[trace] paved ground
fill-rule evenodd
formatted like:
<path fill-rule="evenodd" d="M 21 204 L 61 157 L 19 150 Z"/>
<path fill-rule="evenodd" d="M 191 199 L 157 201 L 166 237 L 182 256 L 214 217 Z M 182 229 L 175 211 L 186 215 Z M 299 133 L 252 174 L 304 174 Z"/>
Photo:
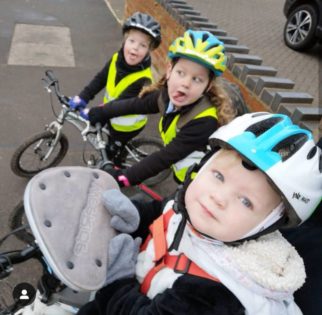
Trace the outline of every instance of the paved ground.
<path fill-rule="evenodd" d="M 35 0 L 22 1 L 18 0 L 2 0 L 0 4 L 0 122 L 0 237 L 4 236 L 8 229 L 7 224 L 10 211 L 21 199 L 28 180 L 14 176 L 10 169 L 10 159 L 16 147 L 22 143 L 29 136 L 44 130 L 45 125 L 53 120 L 54 116 L 50 107 L 49 97 L 42 86 L 41 79 L 46 69 L 53 69 L 61 84 L 61 90 L 66 95 L 75 95 L 103 66 L 112 53 L 119 48 L 122 38 L 120 25 L 115 18 L 103 0 L 63 0 L 57 1 L 45 0 L 41 1 Z M 0 306 L 1 304 L 1 294 L 6 291 L 10 292 L 12 285 L 23 280 L 36 283 L 39 273 L 34 263 L 30 262 L 26 265 L 19 266 L 7 282 L 0 281 Z M 82 165 L 81 156 L 83 144 L 82 140 L 76 131 L 70 127 L 65 130 L 70 142 L 70 149 L 67 156 L 63 161 L 63 165 Z M 156 135 L 156 118 L 151 117 L 150 123 L 146 129 L 145 133 Z M 158 191 L 166 194 L 174 188 L 171 178 L 164 187 L 159 187 Z M 22 245 L 10 238 L 5 248 L 12 249 Z M 100 103 L 102 97 L 97 97 L 93 105 Z"/>
<path fill-rule="evenodd" d="M 205 0 L 201 1 L 195 0 L 187 0 L 185 1 L 200 12 L 212 22 L 218 25 L 218 28 L 225 30 L 229 36 L 233 36 L 239 39 L 238 44 L 245 45 L 250 48 L 250 54 L 257 55 L 263 59 L 263 65 L 272 66 L 278 70 L 277 76 L 292 79 L 295 83 L 294 90 L 298 92 L 306 92 L 310 94 L 314 97 L 314 104 L 318 104 L 322 105 L 322 45 L 318 45 L 306 52 L 302 53 L 293 51 L 286 47 L 283 41 L 283 30 L 285 19 L 283 12 L 283 7 L 284 1 L 278 0 L 268 0 L 264 1 L 254 0 L 243 1 L 235 0 Z"/>
<path fill-rule="evenodd" d="M 284 24 L 286 20 L 283 14 L 283 7 L 284 1 L 278 0 L 268 0 L 264 1 L 254 0 L 243 1 L 235 0 L 185 0 L 187 4 L 191 5 L 196 11 L 198 11 L 211 22 L 218 25 L 218 28 L 226 31 L 228 36 L 232 36 L 238 38 L 238 44 L 247 46 L 250 50 L 249 54 L 257 55 L 263 59 L 263 65 L 275 67 L 278 71 L 277 76 L 290 79 L 295 82 L 294 91 L 310 93 L 314 98 L 314 105 L 322 104 L 322 45 L 317 45 L 310 50 L 302 53 L 296 52 L 288 48 L 283 41 L 283 32 Z M 105 0 L 120 21 L 123 17 L 123 11 L 125 0 Z"/>
<path fill-rule="evenodd" d="M 45 69 L 52 68 L 61 81 L 62 91 L 69 95 L 75 94 L 96 72 L 104 63 L 106 58 L 119 46 L 121 37 L 119 26 L 102 0 L 93 0 L 89 3 L 85 0 L 52 1 L 48 0 L 41 1 L 33 0 L 26 1 L 14 0 L 2 0 L 0 6 L 0 93 L 1 97 L 0 116 L 0 132 L 1 136 L 0 147 L 0 234 L 1 238 L 7 231 L 7 224 L 9 212 L 22 197 L 27 180 L 17 177 L 11 172 L 9 164 L 13 151 L 27 137 L 36 132 L 42 131 L 45 124 L 51 121 L 54 117 L 50 108 L 48 95 L 42 87 L 41 79 Z M 0 282 L 0 293 L 8 291 L 13 284 L 24 280 L 36 283 L 38 275 L 34 262 L 17 267 L 8 282 Z M 68 130 L 72 145 L 70 153 L 65 164 L 79 164 L 81 140 L 73 130 Z M 36 36 L 25 29 L 19 34 L 19 28 L 26 25 L 42 28 Z M 10 238 L 6 248 L 20 245 Z M 54 27 L 54 33 L 48 33 L 48 27 Z M 21 36 L 17 43 L 14 39 L 14 35 Z M 24 59 L 32 50 L 35 54 Z M 64 62 L 67 52 L 69 64 Z M 50 47 L 49 52 L 46 48 Z"/>

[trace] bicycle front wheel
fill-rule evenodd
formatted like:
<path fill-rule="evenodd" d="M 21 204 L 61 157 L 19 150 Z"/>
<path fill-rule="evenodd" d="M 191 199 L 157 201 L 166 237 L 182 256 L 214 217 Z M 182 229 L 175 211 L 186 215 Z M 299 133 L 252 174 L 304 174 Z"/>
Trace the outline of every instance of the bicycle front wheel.
<path fill-rule="evenodd" d="M 26 243 L 30 243 L 34 241 L 34 237 L 29 227 L 26 215 L 25 216 L 25 211 L 23 201 L 20 201 L 13 210 L 10 214 L 9 219 L 9 227 L 11 231 L 17 230 L 14 234 L 18 239 Z"/>
<path fill-rule="evenodd" d="M 68 149 L 68 139 L 63 133 L 54 147 L 55 134 L 50 131 L 46 131 L 35 135 L 28 139 L 16 149 L 11 159 L 11 170 L 17 175 L 21 177 L 31 177 L 43 170 L 58 165 L 62 161 L 66 154 Z M 51 153 L 49 154 L 50 149 Z"/>
<path fill-rule="evenodd" d="M 125 147 L 122 153 L 123 166 L 129 167 L 141 161 L 146 157 L 157 151 L 161 150 L 163 147 L 162 141 L 156 138 L 152 137 L 142 137 L 138 138 L 135 138 L 128 143 L 130 153 Z M 165 180 L 171 173 L 171 169 L 167 169 L 162 171 L 156 175 L 145 180 L 143 183 L 148 186 L 153 186 L 158 184 Z"/>

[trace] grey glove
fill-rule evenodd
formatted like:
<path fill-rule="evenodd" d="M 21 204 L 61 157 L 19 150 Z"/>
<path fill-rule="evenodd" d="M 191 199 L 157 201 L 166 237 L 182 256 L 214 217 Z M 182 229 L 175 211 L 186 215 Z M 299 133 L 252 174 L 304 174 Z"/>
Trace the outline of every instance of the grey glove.
<path fill-rule="evenodd" d="M 140 219 L 138 211 L 134 204 L 130 200 L 130 199 L 123 194 L 120 190 L 114 189 L 106 190 L 103 194 L 103 202 L 105 207 L 112 217 L 110 224 L 114 229 L 123 233 L 131 233 L 137 230 L 139 223 Z"/>
<path fill-rule="evenodd" d="M 109 254 L 108 252 L 109 264 L 107 269 L 107 273 L 106 280 L 104 286 L 109 284 L 119 279 L 133 277 L 135 274 L 135 268 L 141 242 L 141 238 L 133 239 L 130 235 L 122 233 L 116 236 L 110 241 L 109 246 Z"/>

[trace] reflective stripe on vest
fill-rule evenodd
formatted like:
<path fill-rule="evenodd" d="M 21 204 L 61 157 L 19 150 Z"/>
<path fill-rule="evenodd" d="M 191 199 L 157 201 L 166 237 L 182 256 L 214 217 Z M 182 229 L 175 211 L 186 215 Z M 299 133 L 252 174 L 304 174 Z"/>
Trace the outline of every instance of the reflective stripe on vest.
<path fill-rule="evenodd" d="M 212 280 L 220 283 L 219 279 L 210 275 L 193 262 L 182 253 L 178 255 L 170 255 L 167 250 L 166 234 L 171 217 L 174 215 L 174 211 L 171 209 L 162 215 L 153 222 L 150 226 L 150 231 L 151 233 L 142 246 L 140 250 L 145 250 L 148 244 L 152 239 L 154 246 L 155 253 L 154 258 L 155 266 L 147 273 L 141 284 L 141 292 L 145 294 L 148 292 L 153 278 L 157 272 L 166 267 L 174 270 L 174 272 L 184 274 L 189 274 Z"/>
<path fill-rule="evenodd" d="M 176 177 L 180 182 L 184 181 L 186 173 L 190 166 L 194 164 L 199 162 L 204 155 L 204 152 L 200 151 L 194 151 L 186 157 L 172 165 L 173 171 Z M 162 139 L 165 145 L 169 144 L 176 136 L 177 132 L 177 127 L 178 121 L 180 117 L 180 114 L 177 114 L 166 131 L 164 132 L 162 128 L 163 117 L 162 116 L 159 122 L 159 131 Z M 193 119 L 210 116 L 217 119 L 217 111 L 215 107 L 210 107 L 195 116 Z"/>
<path fill-rule="evenodd" d="M 119 97 L 123 91 L 136 81 L 142 78 L 148 78 L 152 81 L 153 80 L 151 71 L 150 67 L 140 71 L 130 74 L 126 76 L 115 86 L 116 73 L 117 74 L 116 64 L 118 56 L 118 53 L 115 53 L 112 58 L 109 69 L 108 74 L 105 93 L 103 102 L 107 103 Z M 110 121 L 113 128 L 118 131 L 125 132 L 129 132 L 137 130 L 142 128 L 147 122 L 147 115 L 140 115 L 132 114 L 134 115 L 129 115 L 112 118 Z"/>

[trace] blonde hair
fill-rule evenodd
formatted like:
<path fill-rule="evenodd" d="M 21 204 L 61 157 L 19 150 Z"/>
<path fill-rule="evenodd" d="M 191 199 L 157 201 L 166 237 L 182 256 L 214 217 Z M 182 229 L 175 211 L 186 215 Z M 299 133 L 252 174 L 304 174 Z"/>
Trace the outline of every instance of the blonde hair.
<path fill-rule="evenodd" d="M 220 125 L 224 125 L 228 123 L 234 119 L 237 115 L 237 110 L 234 106 L 230 98 L 224 88 L 221 82 L 221 79 L 217 77 L 218 78 L 213 78 L 209 85 L 210 87 L 205 94 L 217 110 L 218 121 Z M 156 90 L 158 90 L 166 85 L 167 81 L 165 74 L 159 81 L 143 88 L 139 94 L 139 97 L 143 97 L 144 95 Z"/>

